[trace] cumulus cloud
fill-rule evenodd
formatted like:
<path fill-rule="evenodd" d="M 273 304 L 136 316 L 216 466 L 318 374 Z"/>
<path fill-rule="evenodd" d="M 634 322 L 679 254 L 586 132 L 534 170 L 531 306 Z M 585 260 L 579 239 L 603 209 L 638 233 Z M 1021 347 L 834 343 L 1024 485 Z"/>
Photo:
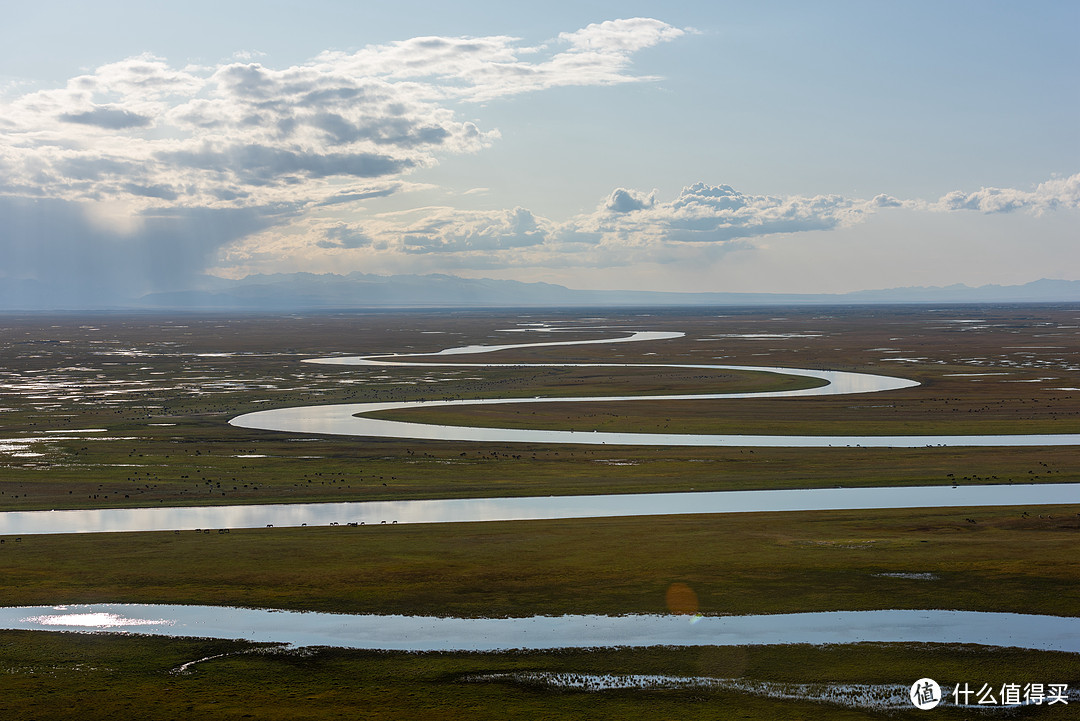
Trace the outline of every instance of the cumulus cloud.
<path fill-rule="evenodd" d="M 326 219 L 327 208 L 385 196 L 416 186 L 403 179 L 412 170 L 434 164 L 444 156 L 479 151 L 499 139 L 499 133 L 458 117 L 459 105 L 558 86 L 610 85 L 652 79 L 629 72 L 633 52 L 679 37 L 684 32 L 659 21 L 639 18 L 598 24 L 560 37 L 549 46 L 531 47 L 508 35 L 473 38 L 425 37 L 366 47 L 352 53 L 326 52 L 305 63 L 283 68 L 270 67 L 258 52 L 239 52 L 228 62 L 205 66 L 178 66 L 149 53 L 103 65 L 56 87 L 29 91 L 13 86 L 0 100 L 0 247 L 6 254 L 0 279 L 47 279 L 56 287 L 70 287 L 79 271 L 119 281 L 107 268 L 131 268 L 137 257 L 156 288 L 170 277 L 185 278 L 216 259 L 244 257 L 250 263 L 314 250 L 326 254 L 382 252 L 413 256 L 495 253 L 543 245 L 552 225 L 524 209 L 484 213 L 437 209 L 362 224 Z M 67 260 L 86 256 L 103 260 L 72 266 Z"/>
<path fill-rule="evenodd" d="M 1021 210 L 1038 213 L 1061 208 L 1080 208 L 1080 173 L 1064 178 L 1056 178 L 1040 184 L 1032 192 L 1017 189 L 983 188 L 975 192 L 954 191 L 947 194 L 931 207 L 938 210 L 973 210 L 985 213 L 1006 213 Z"/>
<path fill-rule="evenodd" d="M 871 203 L 874 207 L 881 208 L 901 207 L 905 204 L 903 202 L 887 194 L 879 194 L 872 199 Z"/>
<path fill-rule="evenodd" d="M 600 23 L 560 37 L 556 48 L 526 47 L 516 37 L 498 36 L 475 38 L 423 37 L 364 48 L 354 53 L 326 52 L 307 63 L 278 70 L 255 61 L 255 53 L 237 54 L 245 60 L 204 67 L 174 67 L 162 58 L 146 55 L 111 63 L 68 81 L 64 87 L 28 92 L 0 105 L 0 194 L 79 201 L 126 200 L 138 207 L 251 207 L 283 203 L 315 203 L 350 194 L 339 186 L 353 180 L 396 179 L 416 168 L 434 164 L 441 155 L 476 151 L 498 139 L 498 132 L 457 118 L 449 103 L 481 100 L 557 86 L 611 84 L 644 80 L 626 72 L 633 52 L 678 37 L 685 32 L 656 20 L 637 18 Z"/>
<path fill-rule="evenodd" d="M 441 206 L 374 215 L 360 224 L 345 227 L 315 219 L 300 219 L 283 235 L 273 228 L 235 247 L 222 260 L 224 266 L 240 267 L 245 272 L 273 269 L 272 257 L 313 258 L 316 266 L 324 269 L 328 264 L 317 260 L 324 252 L 336 253 L 341 261 L 366 266 L 371 262 L 386 268 L 407 257 L 430 268 L 449 267 L 489 268 L 506 267 L 608 267 L 643 262 L 663 262 L 692 253 L 694 247 L 747 247 L 737 240 L 773 234 L 825 229 L 856 221 L 873 207 L 873 201 L 853 201 L 834 196 L 800 197 L 757 196 L 740 193 L 729 186 L 698 183 L 683 189 L 672 201 L 660 202 L 655 191 L 649 193 L 618 187 L 600 203 L 596 210 L 561 222 L 539 216 L 522 207 L 506 210 L 464 210 Z M 364 241 L 350 246 L 340 239 L 354 233 Z"/>
<path fill-rule="evenodd" d="M 690 32 L 652 18 L 630 18 L 593 24 L 577 31 L 560 33 L 555 48 L 524 46 L 519 38 L 508 36 L 473 38 L 422 37 L 367 48 L 355 53 L 329 52 L 320 55 L 317 60 L 360 74 L 421 82 L 416 91 L 434 97 L 483 102 L 497 97 L 561 86 L 596 86 L 655 80 L 653 76 L 638 76 L 627 73 L 632 54 L 643 49 L 676 39 Z"/>
<path fill-rule="evenodd" d="M 1080 174 L 1048 181 L 1032 189 L 987 188 L 954 192 L 932 201 L 901 199 L 883 193 L 866 200 L 833 195 L 758 195 L 721 184 L 695 183 L 667 200 L 654 191 L 617 187 L 590 211 L 568 218 L 545 218 L 523 207 L 478 210 L 433 206 L 391 213 L 367 213 L 348 205 L 413 189 L 407 174 L 453 154 L 476 152 L 499 140 L 499 132 L 459 117 L 460 109 L 501 97 L 556 87 L 612 85 L 652 80 L 630 71 L 634 54 L 692 32 L 647 17 L 596 23 L 533 47 L 510 35 L 475 38 L 421 37 L 344 52 L 326 52 L 303 64 L 275 69 L 254 53 L 238 53 L 231 61 L 209 66 L 178 66 L 147 54 L 103 65 L 56 88 L 8 91 L 0 101 L 0 277 L 31 278 L 50 273 L 59 287 L 87 282 L 79 276 L 97 273 L 101 287 L 124 283 L 125 273 L 148 281 L 132 291 L 181 283 L 209 265 L 234 274 L 264 270 L 425 269 L 535 267 L 599 267 L 664 262 L 751 246 L 770 236 L 831 230 L 857 224 L 870 215 L 908 209 L 939 212 L 1034 213 L 1080 208 Z M 460 193 L 478 204 L 486 188 L 478 187 Z"/>
<path fill-rule="evenodd" d="M 638 18 L 612 20 L 590 25 L 578 31 L 561 33 L 559 39 L 569 43 L 576 51 L 594 51 L 615 54 L 627 54 L 677 38 L 685 34 L 686 30 L 676 28 L 656 19 Z"/>
<path fill-rule="evenodd" d="M 808 197 L 796 196 L 781 197 L 744 194 L 729 186 L 697 183 L 683 189 L 673 201 L 657 203 L 655 193 L 647 195 L 618 188 L 595 213 L 574 219 L 566 230 L 571 235 L 588 234 L 603 241 L 627 244 L 672 243 L 714 243 L 777 233 L 789 233 L 832 228 L 857 221 L 873 204 L 865 201 L 854 201 L 833 195 Z"/>
<path fill-rule="evenodd" d="M 106 106 L 100 106 L 88 111 L 63 113 L 58 117 L 66 122 L 97 126 L 104 129 L 117 130 L 151 125 L 152 118 L 127 110 L 114 108 Z"/>
<path fill-rule="evenodd" d="M 690 263 L 730 252 L 750 250 L 771 237 L 852 227 L 876 213 L 904 210 L 955 212 L 972 207 L 990 212 L 985 203 L 930 203 L 880 194 L 865 200 L 834 195 L 782 196 L 747 194 L 727 185 L 698 183 L 683 188 L 674 198 L 664 201 L 656 193 L 616 187 L 593 211 L 562 220 L 541 217 L 522 207 L 507 210 L 464 210 L 441 206 L 372 215 L 362 222 L 348 225 L 307 218 L 299 219 L 284 233 L 272 228 L 232 248 L 222 259 L 222 268 L 231 268 L 234 274 L 278 270 L 276 258 L 306 259 L 312 268 L 325 271 L 345 266 L 396 272 L 439 271 L 458 269 L 619 267 L 643 263 Z M 1033 192 L 995 190 L 989 197 L 1021 198 L 1024 202 L 1013 205 L 1037 212 L 1052 208 L 1076 207 L 1079 175 L 1042 184 Z M 985 198 L 986 191 L 946 197 Z"/>
<path fill-rule="evenodd" d="M 7 122 L 0 129 L 0 193 L 26 197 L 57 198 L 76 201 L 133 200 L 139 208 L 170 207 L 253 207 L 283 203 L 305 204 L 343 195 L 342 181 L 398 177 L 416 167 L 433 163 L 439 153 L 469 152 L 487 145 L 496 135 L 455 119 L 451 110 L 413 97 L 409 90 L 377 77 L 351 76 L 332 67 L 311 65 L 275 70 L 253 63 L 234 63 L 215 68 L 174 69 L 158 58 L 142 57 L 101 67 L 95 73 L 70 80 L 64 89 L 28 93 L 0 109 Z"/>
<path fill-rule="evenodd" d="M 394 272 L 440 272 L 455 268 L 481 268 L 518 267 L 547 262 L 544 258 L 554 252 L 556 224 L 521 207 L 508 210 L 465 210 L 443 206 L 433 206 L 373 215 L 361 221 L 342 221 L 309 216 L 298 217 L 282 227 L 269 228 L 223 250 L 216 272 L 233 277 L 259 272 L 277 272 L 291 267 L 321 272 L 360 268 Z"/>
<path fill-rule="evenodd" d="M 616 188 L 604 203 L 604 209 L 619 213 L 626 213 L 651 207 L 655 204 L 655 191 L 647 196 L 635 191 L 622 188 Z"/>

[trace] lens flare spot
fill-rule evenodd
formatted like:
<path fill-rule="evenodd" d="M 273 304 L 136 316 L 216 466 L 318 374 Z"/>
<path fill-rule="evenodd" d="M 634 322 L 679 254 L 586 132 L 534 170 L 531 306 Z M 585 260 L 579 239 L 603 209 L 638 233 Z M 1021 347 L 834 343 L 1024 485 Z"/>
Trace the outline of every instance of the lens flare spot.
<path fill-rule="evenodd" d="M 685 583 L 677 582 L 670 585 L 666 593 L 665 599 L 667 607 L 671 613 L 685 615 L 697 615 L 699 608 L 699 604 L 697 594 Z"/>

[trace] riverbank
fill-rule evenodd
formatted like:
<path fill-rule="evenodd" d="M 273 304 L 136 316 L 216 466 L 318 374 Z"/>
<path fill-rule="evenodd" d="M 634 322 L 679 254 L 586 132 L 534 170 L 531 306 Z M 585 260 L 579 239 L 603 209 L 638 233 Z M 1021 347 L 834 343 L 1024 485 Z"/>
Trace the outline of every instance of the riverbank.
<path fill-rule="evenodd" d="M 814 487 L 1080 481 L 1073 448 L 988 448 L 848 449 L 587 447 L 549 443 L 513 444 L 356 438 L 253 431 L 228 426 L 229 419 L 255 410 L 318 403 L 405 401 L 436 397 L 580 396 L 796 390 L 810 380 L 775 374 L 668 368 L 454 368 L 431 366 L 431 361 L 709 364 L 829 368 L 916 379 L 920 386 L 872 396 L 743 399 L 414 409 L 408 413 L 447 414 L 446 422 L 614 431 L 799 434 L 860 433 L 1039 433 L 1077 430 L 1080 417 L 1080 365 L 1073 307 L 982 308 L 786 309 L 783 316 L 757 310 L 734 310 L 721 317 L 698 310 L 586 319 L 571 311 L 543 312 L 543 322 L 574 330 L 563 334 L 520 332 L 542 321 L 535 313 L 354 313 L 282 318 L 187 316 L 5 318 L 0 379 L 7 392 L 0 418 L 0 510 L 251 504 Z M 508 349 L 484 356 L 427 356 L 428 366 L 334 366 L 300 362 L 327 353 L 436 352 L 442 348 L 550 338 L 611 339 L 644 326 L 682 329 L 686 336 L 644 342 Z"/>
<path fill-rule="evenodd" d="M 709 686 L 674 689 L 590 691 L 552 689 L 528 680 L 529 674 L 663 675 L 742 680 L 764 684 L 820 684 L 826 688 L 857 684 L 892 685 L 928 677 L 952 684 L 1055 683 L 1080 677 L 1080 655 L 960 646 L 909 644 L 869 644 L 853 646 L 797 646 L 665 648 L 476 654 L 419 654 L 320 648 L 291 652 L 243 642 L 151 637 L 0 631 L 0 668 L 6 691 L 0 705 L 10 717 L 54 721 L 109 721 L 122 716 L 161 721 L 183 718 L 253 718 L 283 721 L 335 718 L 470 719 L 501 721 L 507 718 L 624 720 L 661 721 L 673 718 L 708 721 L 727 716 L 754 721 L 797 718 L 807 721 L 922 720 L 927 714 L 911 707 L 888 712 L 817 701 L 767 697 Z M 1056 720 L 1076 718 L 1075 701 L 1071 704 L 1025 708 L 1023 718 Z M 952 721 L 971 717 L 971 711 L 938 707 L 933 717 Z"/>

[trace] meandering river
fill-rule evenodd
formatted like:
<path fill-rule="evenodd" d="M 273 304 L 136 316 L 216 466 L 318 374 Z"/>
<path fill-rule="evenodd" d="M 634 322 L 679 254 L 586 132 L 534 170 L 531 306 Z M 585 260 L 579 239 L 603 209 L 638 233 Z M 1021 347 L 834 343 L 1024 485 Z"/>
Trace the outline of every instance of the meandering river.
<path fill-rule="evenodd" d="M 50 630 L 99 630 L 281 642 L 297 646 L 326 645 L 373 649 L 494 651 L 519 648 L 882 642 L 963 643 L 1080 652 L 1080 618 L 938 610 L 894 610 L 710 617 L 660 616 L 579 616 L 483 619 L 325 614 L 202 606 L 96 604 L 89 606 L 0 608 L 0 628 Z M 1080 483 L 949 487 L 817 489 L 352 503 L 0 513 L 0 535 L 158 530 L 183 531 L 273 526 L 391 524 L 734 512 L 1080 503 Z M 576 398 L 529 398 L 348 404 L 289 408 L 248 413 L 230 421 L 234 426 L 283 432 L 468 441 L 674 446 L 875 446 L 879 447 L 1080 445 L 1080 434 L 964 436 L 796 436 L 606 433 L 463 427 L 384 421 L 363 414 L 402 408 L 503 403 L 595 402 L 815 396 L 896 390 L 918 385 L 912 380 L 877 375 L 804 369 L 719 365 L 603 364 L 607 367 L 668 368 L 768 371 L 824 380 L 820 387 L 784 392 Z M 651 341 L 680 337 L 681 333 L 637 332 L 622 338 L 451 348 L 436 353 L 311 359 L 307 362 L 356 365 L 408 365 L 470 367 L 543 367 L 585 365 L 416 362 L 401 359 L 415 355 L 454 356 L 532 346 Z"/>
<path fill-rule="evenodd" d="M 340 365 L 381 365 L 434 367 L 517 368 L 561 367 L 687 369 L 770 372 L 822 380 L 824 385 L 796 390 L 766 392 L 560 398 L 554 397 L 432 400 L 303 406 L 259 411 L 232 418 L 231 425 L 245 428 L 296 433 L 471 442 L 661 446 L 812 447 L 848 446 L 877 447 L 976 446 L 1041 446 L 1080 445 L 1080 434 L 939 435 L 771 435 L 624 433 L 452 426 L 373 419 L 366 414 L 399 409 L 506 404 L 617 402 L 799 397 L 883 392 L 918 386 L 917 381 L 881 375 L 812 369 L 706 364 L 682 364 L 460 363 L 401 360 L 405 358 L 489 353 L 506 349 L 593 343 L 655 341 L 682 337 L 682 332 L 637 332 L 621 338 L 449 348 L 436 353 L 320 358 L 304 362 Z"/>

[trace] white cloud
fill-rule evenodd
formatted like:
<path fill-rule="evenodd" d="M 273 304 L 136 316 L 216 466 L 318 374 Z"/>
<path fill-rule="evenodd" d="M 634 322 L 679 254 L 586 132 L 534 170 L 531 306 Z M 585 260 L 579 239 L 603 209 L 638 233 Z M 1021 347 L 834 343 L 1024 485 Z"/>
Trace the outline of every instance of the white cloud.
<path fill-rule="evenodd" d="M 364 259 L 378 258 L 385 262 L 389 258 L 454 257 L 485 266 L 516 265 L 527 256 L 534 262 L 538 259 L 529 251 L 548 252 L 542 248 L 550 239 L 555 225 L 525 209 L 485 211 L 468 211 L 442 206 L 379 214 L 363 222 L 352 222 L 309 216 L 298 218 L 286 226 L 269 229 L 249 237 L 226 251 L 222 258 L 222 268 L 231 268 L 229 275 L 236 275 L 236 267 L 250 273 L 273 267 L 283 257 L 304 267 L 328 267 L 327 257 L 335 257 L 341 262 L 362 263 Z"/>
<path fill-rule="evenodd" d="M 28 93 L 0 104 L 0 194 L 79 201 L 125 201 L 137 209 L 172 207 L 251 207 L 286 204 L 297 208 L 354 192 L 362 195 L 371 179 L 394 180 L 445 155 L 478 151 L 498 139 L 499 133 L 457 118 L 449 102 L 482 100 L 561 85 L 604 85 L 642 80 L 626 72 L 633 51 L 679 37 L 683 31 L 656 20 L 638 19 L 605 22 L 562 37 L 568 47 L 556 52 L 526 47 L 513 37 L 456 38 L 422 37 L 363 49 L 355 53 L 324 53 L 308 63 L 278 70 L 250 60 L 254 53 L 237 53 L 248 60 L 205 67 L 174 68 L 161 58 L 145 55 L 108 64 L 69 81 L 64 87 Z"/>
<path fill-rule="evenodd" d="M 498 97 L 562 86 L 599 86 L 654 80 L 653 76 L 635 76 L 626 73 L 633 52 L 684 36 L 688 31 L 651 18 L 633 18 L 594 24 L 574 32 L 560 34 L 558 40 L 566 48 L 551 54 L 548 47 L 526 47 L 518 37 L 500 36 L 477 38 L 420 37 L 379 46 L 372 46 L 355 53 L 329 52 L 319 56 L 316 61 L 362 75 L 417 82 L 413 90 L 427 98 L 452 98 L 481 102 Z"/>
<path fill-rule="evenodd" d="M 1080 173 L 1064 178 L 1056 178 L 1040 184 L 1032 192 L 1017 189 L 983 188 L 976 192 L 968 193 L 957 191 L 946 194 L 932 207 L 938 210 L 974 210 L 986 213 L 1003 213 L 1021 210 L 1037 213 L 1041 213 L 1059 208 L 1080 208 Z"/>
<path fill-rule="evenodd" d="M 655 190 L 647 196 L 637 191 L 622 188 L 616 188 L 604 203 L 603 208 L 608 211 L 620 213 L 626 213 L 655 206 Z"/>
<path fill-rule="evenodd" d="M 836 195 L 808 197 L 794 196 L 785 197 L 746 195 L 726 185 L 714 186 L 698 183 L 683 189 L 672 202 L 656 202 L 655 193 L 647 195 L 617 188 L 595 213 L 575 219 L 567 230 L 573 233 L 586 233 L 603 238 L 602 242 L 616 242 L 633 244 L 660 243 L 714 243 L 770 234 L 822 230 L 855 222 L 873 206 L 871 202 L 849 200 Z"/>
<path fill-rule="evenodd" d="M 811 231 L 835 231 L 856 226 L 877 213 L 952 214 L 971 205 L 902 200 L 882 193 L 868 200 L 831 195 L 805 196 L 748 195 L 729 186 L 698 183 L 684 188 L 673 200 L 660 201 L 655 190 L 647 193 L 619 187 L 601 201 L 596 210 L 561 221 L 539 216 L 521 207 L 510 210 L 465 210 L 441 206 L 378 214 L 346 224 L 315 218 L 300 218 L 286 228 L 271 228 L 234 246 L 221 259 L 221 269 L 232 275 L 297 267 L 325 272 L 344 268 L 396 272 L 485 271 L 501 269 L 569 269 L 628 267 L 641 264 L 705 264 L 734 251 L 752 251 L 785 237 L 788 245 Z M 1025 204 L 1015 206 L 1039 212 L 1058 207 L 1075 207 L 1079 175 L 1044 183 L 1034 192 L 995 190 L 991 193 L 951 194 L 947 197 L 1025 198 Z"/>
<path fill-rule="evenodd" d="M 326 52 L 303 64 L 274 69 L 252 51 L 215 65 L 178 67 L 146 54 L 104 65 L 54 88 L 29 92 L 13 86 L 0 96 L 0 242 L 13 260 L 0 270 L 6 277 L 32 277 L 62 266 L 64 283 L 91 268 L 153 266 L 158 286 L 174 271 L 190 278 L 209 265 L 232 274 L 264 270 L 381 270 L 388 272 L 542 268 L 576 270 L 695 261 L 778 242 L 801 242 L 809 231 L 845 231 L 877 213 L 882 218 L 917 211 L 961 218 L 968 211 L 1038 215 L 1061 209 L 1080 209 L 1080 174 L 1050 180 L 1032 189 L 988 188 L 950 193 L 936 200 L 899 199 L 883 192 L 867 199 L 828 195 L 754 195 L 728 186 L 695 183 L 666 201 L 656 190 L 616 188 L 591 211 L 568 218 L 546 218 L 526 208 L 471 210 L 435 205 L 394 213 L 369 213 L 356 202 L 416 189 L 439 190 L 407 182 L 407 174 L 450 155 L 475 152 L 499 140 L 499 131 L 462 119 L 460 109 L 501 97 L 556 87 L 613 85 L 654 79 L 631 71 L 633 54 L 692 33 L 648 17 L 599 22 L 533 47 L 510 35 L 475 38 L 422 37 L 345 52 Z M 484 204 L 485 187 L 459 191 L 472 205 Z M 109 259 L 96 264 L 69 262 L 83 256 Z"/>
<path fill-rule="evenodd" d="M 694 253 L 693 246 L 744 247 L 737 239 L 828 228 L 855 221 L 873 205 L 868 201 L 850 201 L 834 196 L 776 198 L 741 194 L 728 186 L 712 186 L 699 183 L 684 189 L 672 202 L 658 202 L 655 191 L 645 193 L 619 187 L 603 200 L 596 211 L 561 222 L 537 216 L 523 207 L 510 210 L 464 210 L 441 206 L 378 214 L 347 226 L 334 221 L 303 217 L 284 229 L 270 229 L 241 243 L 222 258 L 223 266 L 241 265 L 248 272 L 258 270 L 275 258 L 308 259 L 317 267 L 326 268 L 325 254 L 336 253 L 342 262 L 363 266 L 375 259 L 385 264 L 393 257 L 409 257 L 427 267 L 451 266 L 480 268 L 521 267 L 619 266 L 640 262 L 662 262 Z M 365 242 L 346 244 L 341 237 L 362 237 Z"/>
<path fill-rule="evenodd" d="M 559 39 L 569 43 L 576 51 L 594 51 L 613 54 L 627 54 L 668 41 L 672 40 L 684 35 L 686 31 L 652 18 L 632 18 L 612 20 L 590 25 L 578 31 L 560 34 Z"/>

